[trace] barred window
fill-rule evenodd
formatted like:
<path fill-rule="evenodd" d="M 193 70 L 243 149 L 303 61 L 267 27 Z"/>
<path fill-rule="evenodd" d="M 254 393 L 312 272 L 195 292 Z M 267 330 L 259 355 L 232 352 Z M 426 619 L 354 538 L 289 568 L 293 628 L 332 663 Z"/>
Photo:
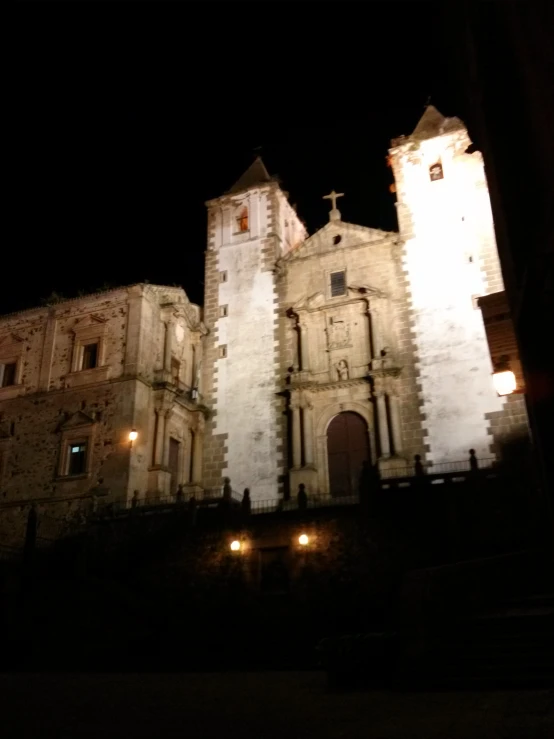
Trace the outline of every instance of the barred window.
<path fill-rule="evenodd" d="M 331 289 L 331 297 L 335 297 L 343 295 L 346 293 L 346 280 L 345 271 L 340 271 L 331 273 L 330 277 Z"/>

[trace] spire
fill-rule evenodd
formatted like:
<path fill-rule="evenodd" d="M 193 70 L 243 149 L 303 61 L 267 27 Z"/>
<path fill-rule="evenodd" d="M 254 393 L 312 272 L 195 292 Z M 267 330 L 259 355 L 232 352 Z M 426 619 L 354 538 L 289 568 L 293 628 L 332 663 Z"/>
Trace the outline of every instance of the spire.
<path fill-rule="evenodd" d="M 445 117 L 432 105 L 427 105 L 424 112 L 412 134 L 413 138 L 421 140 L 430 139 L 448 132 L 464 128 L 462 121 L 456 117 L 450 118 Z"/>
<path fill-rule="evenodd" d="M 441 128 L 446 119 L 433 105 L 427 105 L 424 112 L 412 134 L 415 138 L 431 138 L 441 133 Z"/>
<path fill-rule="evenodd" d="M 344 193 L 338 193 L 333 190 L 329 195 L 323 196 L 323 199 L 327 199 L 331 200 L 332 204 L 332 208 L 330 212 L 329 217 L 330 221 L 341 221 L 341 216 L 340 211 L 337 209 L 336 204 L 337 199 L 344 196 Z"/>
<path fill-rule="evenodd" d="M 245 190 L 258 185 L 271 182 L 272 180 L 260 156 L 258 156 L 250 166 L 227 192 L 227 194 L 231 194 Z"/>

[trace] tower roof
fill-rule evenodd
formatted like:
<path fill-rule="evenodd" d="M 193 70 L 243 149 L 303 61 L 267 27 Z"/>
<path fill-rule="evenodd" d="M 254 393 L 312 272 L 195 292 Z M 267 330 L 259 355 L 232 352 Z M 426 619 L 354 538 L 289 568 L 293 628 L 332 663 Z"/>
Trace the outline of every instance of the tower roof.
<path fill-rule="evenodd" d="M 448 118 L 444 117 L 434 105 L 428 105 L 418 123 L 411 136 L 416 139 L 429 139 L 454 130 L 465 128 L 462 122 L 458 117 Z"/>
<path fill-rule="evenodd" d="M 268 172 L 261 158 L 259 155 L 249 167 L 228 191 L 227 194 L 231 194 L 248 189 L 257 185 L 268 183 L 273 181 Z"/>

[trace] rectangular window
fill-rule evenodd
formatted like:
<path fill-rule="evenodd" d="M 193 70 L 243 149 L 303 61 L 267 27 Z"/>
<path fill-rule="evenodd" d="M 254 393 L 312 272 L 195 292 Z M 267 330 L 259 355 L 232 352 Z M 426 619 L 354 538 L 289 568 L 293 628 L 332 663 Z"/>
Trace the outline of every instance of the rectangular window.
<path fill-rule="evenodd" d="M 331 297 L 336 297 L 341 296 L 346 294 L 346 282 L 345 271 L 338 271 L 330 274 Z"/>
<path fill-rule="evenodd" d="M 219 348 L 219 357 L 222 358 L 226 358 L 227 356 L 227 346 L 225 345 L 221 345 Z"/>
<path fill-rule="evenodd" d="M 223 271 L 221 272 L 220 273 L 220 282 L 225 283 L 223 282 L 227 282 L 227 271 Z"/>
<path fill-rule="evenodd" d="M 435 181 L 443 179 L 444 175 L 443 174 L 443 168 L 441 162 L 438 162 L 434 164 L 429 168 L 430 180 Z"/>
<path fill-rule="evenodd" d="M 83 353 L 82 370 L 91 369 L 97 367 L 98 353 L 98 342 L 94 343 L 88 344 L 83 347 Z"/>
<path fill-rule="evenodd" d="M 13 362 L 4 365 L 2 375 L 1 387 L 5 387 L 12 386 L 16 384 L 16 377 L 17 363 Z"/>
<path fill-rule="evenodd" d="M 73 442 L 69 445 L 68 456 L 68 468 L 67 475 L 78 475 L 86 473 L 87 451 L 87 446 L 86 442 Z"/>
<path fill-rule="evenodd" d="M 224 306 L 220 306 L 220 317 L 227 317 L 228 315 L 228 306 L 226 305 L 222 305 Z"/>

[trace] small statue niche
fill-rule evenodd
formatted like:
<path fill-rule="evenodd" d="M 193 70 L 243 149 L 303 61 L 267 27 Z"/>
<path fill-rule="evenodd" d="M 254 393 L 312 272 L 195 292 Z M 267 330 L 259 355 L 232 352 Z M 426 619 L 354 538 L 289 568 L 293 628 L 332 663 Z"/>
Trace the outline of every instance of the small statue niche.
<path fill-rule="evenodd" d="M 336 371 L 338 380 L 349 380 L 349 370 L 347 361 L 345 359 L 341 359 L 335 366 Z"/>

